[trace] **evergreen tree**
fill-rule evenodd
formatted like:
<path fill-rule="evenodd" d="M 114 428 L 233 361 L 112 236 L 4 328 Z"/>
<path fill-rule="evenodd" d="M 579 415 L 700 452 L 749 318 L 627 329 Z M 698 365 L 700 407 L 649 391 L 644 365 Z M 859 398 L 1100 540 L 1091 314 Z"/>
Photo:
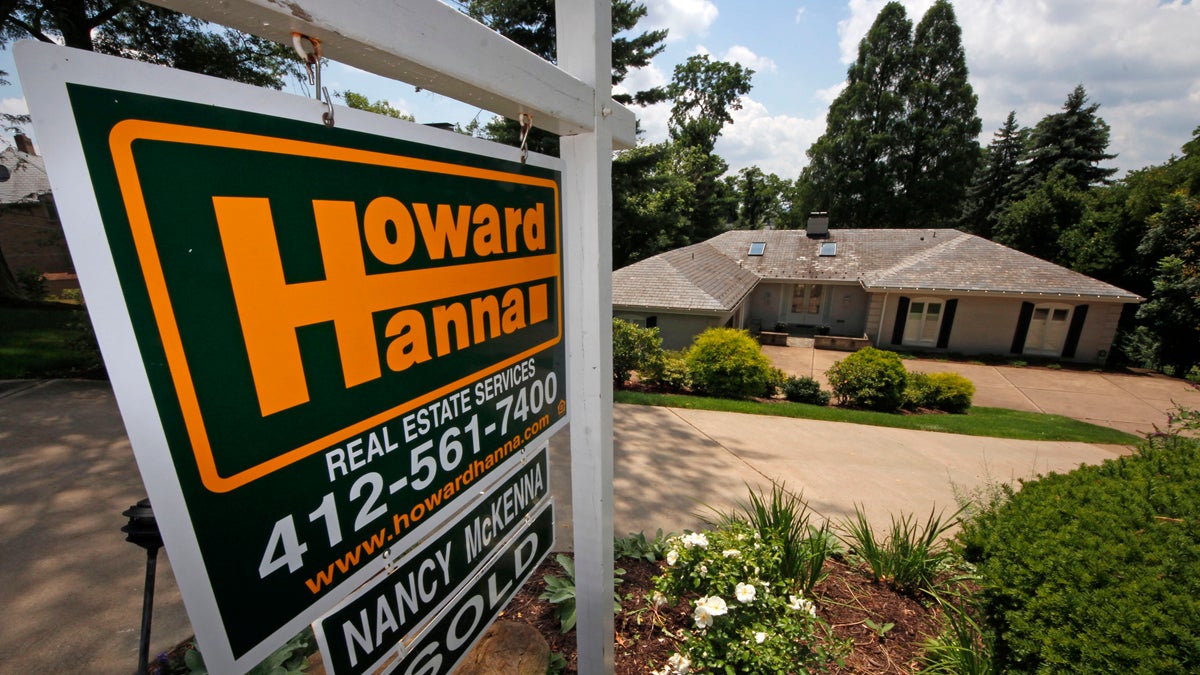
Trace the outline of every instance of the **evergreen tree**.
<path fill-rule="evenodd" d="M 905 120 L 905 104 L 901 88 L 912 62 L 912 25 L 901 3 L 889 2 L 880 12 L 870 30 L 860 43 L 857 60 L 848 70 L 846 87 L 832 103 L 828 114 L 826 131 L 809 150 L 810 163 L 804 173 L 809 207 L 829 211 L 831 223 L 839 227 L 886 227 L 896 225 L 896 202 L 903 175 L 897 159 L 901 156 L 900 141 Z"/>
<path fill-rule="evenodd" d="M 993 237 L 993 232 L 1001 207 L 1009 202 L 1012 196 L 1011 190 L 1023 152 L 1027 131 L 1018 126 L 1014 111 L 1010 111 L 1002 127 L 995 133 L 984 158 L 977 170 L 965 200 L 960 226 L 967 231 L 989 239 Z"/>
<path fill-rule="evenodd" d="M 1061 112 L 1045 116 L 1031 132 L 1025 159 L 1017 180 L 1017 192 L 1024 192 L 1034 189 L 1057 169 L 1074 181 L 1077 190 L 1107 183 L 1117 169 L 1098 166 L 1102 162 L 1113 159 L 1116 155 L 1105 153 L 1109 143 L 1110 129 L 1107 123 L 1096 114 L 1100 104 L 1089 104 L 1083 85 L 1077 85 L 1065 102 Z"/>
<path fill-rule="evenodd" d="M 673 146 L 674 168 L 695 187 L 694 200 L 689 209 L 688 219 L 690 226 L 685 239 L 679 245 L 694 243 L 714 236 L 737 219 L 737 193 L 721 178 L 728 168 L 728 164 L 712 151 L 724 125 L 732 122 L 732 111 L 741 108 L 740 98 L 750 91 L 753 71 L 738 64 L 712 60 L 706 55 L 695 55 L 675 67 L 672 81 L 667 88 L 668 95 L 674 100 L 669 128 Z"/>
<path fill-rule="evenodd" d="M 897 219 L 899 225 L 911 227 L 940 227 L 950 225 L 957 217 L 979 158 L 978 138 L 982 123 L 976 113 L 977 98 L 968 80 L 968 70 L 959 27 L 951 4 L 946 0 L 937 0 L 916 27 L 913 43 L 912 62 L 901 84 L 907 118 L 899 132 L 903 153 L 896 160 L 902 173 L 903 196 L 899 201 Z"/>
<path fill-rule="evenodd" d="M 458 3 L 467 14 L 547 61 L 556 62 L 556 25 L 554 0 L 464 0 Z M 648 65 L 653 58 L 663 51 L 667 30 L 645 31 L 631 37 L 626 34 L 634 30 L 638 21 L 646 15 L 646 7 L 635 0 L 613 0 L 612 5 L 612 63 L 613 85 L 621 84 L 630 69 Z M 512 145 L 519 145 L 520 129 L 516 121 L 498 117 L 487 124 L 484 135 L 491 140 Z M 527 138 L 528 149 L 545 154 L 558 156 L 558 139 L 553 134 L 534 127 Z M 666 100 L 665 88 L 657 87 L 624 95 L 615 95 L 614 99 L 621 103 L 645 105 Z"/>

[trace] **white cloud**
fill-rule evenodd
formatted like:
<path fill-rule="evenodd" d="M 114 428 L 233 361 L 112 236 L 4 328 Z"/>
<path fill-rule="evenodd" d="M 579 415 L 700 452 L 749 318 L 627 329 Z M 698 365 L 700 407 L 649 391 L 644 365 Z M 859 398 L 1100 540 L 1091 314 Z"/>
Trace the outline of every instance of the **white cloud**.
<path fill-rule="evenodd" d="M 621 84 L 614 87 L 614 93 L 633 93 L 665 85 L 670 81 L 668 76 L 653 62 L 644 67 L 630 70 Z"/>
<path fill-rule="evenodd" d="M 14 115 L 25 115 L 29 114 L 28 106 L 25 98 L 16 98 L 11 97 L 0 100 L 0 113 Z"/>
<path fill-rule="evenodd" d="M 644 142 L 653 143 L 665 141 L 669 135 L 668 129 L 671 111 L 671 102 L 662 102 L 652 105 L 633 109 L 639 121 L 639 128 L 643 132 L 641 138 Z"/>
<path fill-rule="evenodd" d="M 1113 164 L 1126 170 L 1164 161 L 1188 139 L 1200 116 L 1200 31 L 1200 2 L 1181 0 L 1056 0 L 1052 2 L 1011 2 L 1003 0 L 957 0 L 954 5 L 983 122 L 982 141 L 987 142 L 1011 109 L 1016 111 L 1019 124 L 1030 127 L 1045 115 L 1057 111 L 1076 84 L 1084 84 L 1091 101 L 1102 104 L 1099 113 L 1113 129 L 1109 151 L 1120 155 Z M 884 4 L 884 0 L 849 0 L 850 16 L 838 24 L 841 61 L 848 64 L 856 58 L 858 45 Z M 928 0 L 903 0 L 909 17 L 915 25 L 932 3 Z"/>
<path fill-rule="evenodd" d="M 732 112 L 733 124 L 725 127 L 717 144 L 716 152 L 729 163 L 731 174 L 747 166 L 755 165 L 768 173 L 774 173 L 783 178 L 794 179 L 808 162 L 806 151 L 825 130 L 824 113 L 813 120 L 785 115 L 771 115 L 765 106 L 751 98 L 743 97 L 741 109 Z"/>
<path fill-rule="evenodd" d="M 802 18 L 806 11 L 806 7 L 802 6 L 797 9 L 795 16 L 795 21 L 798 25 L 802 22 Z"/>
<path fill-rule="evenodd" d="M 776 71 L 777 67 L 774 61 L 768 57 L 758 55 L 747 47 L 740 45 L 734 45 L 727 50 L 721 60 L 736 63 L 753 70 L 757 73 L 773 72 Z"/>
<path fill-rule="evenodd" d="M 824 102 L 830 104 L 840 95 L 847 85 L 846 81 L 843 81 L 824 89 L 820 89 L 815 92 L 815 97 L 819 100 Z"/>
<path fill-rule="evenodd" d="M 654 30 L 665 28 L 669 30 L 667 38 L 668 42 L 678 41 L 693 35 L 704 35 L 718 16 L 718 9 L 711 0 L 646 0 L 647 15 L 639 25 L 639 29 Z"/>

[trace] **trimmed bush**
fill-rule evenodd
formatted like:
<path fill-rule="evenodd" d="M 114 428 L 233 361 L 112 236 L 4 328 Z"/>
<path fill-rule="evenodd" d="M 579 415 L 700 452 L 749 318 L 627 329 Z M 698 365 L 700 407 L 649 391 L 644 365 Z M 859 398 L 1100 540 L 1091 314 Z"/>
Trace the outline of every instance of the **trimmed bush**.
<path fill-rule="evenodd" d="M 665 351 L 661 358 L 653 367 L 642 373 L 648 382 L 662 386 L 672 390 L 681 392 L 691 387 L 691 377 L 684 352 L 678 351 Z"/>
<path fill-rule="evenodd" d="M 879 411 L 893 412 L 899 409 L 904 400 L 907 375 L 900 357 L 893 352 L 868 347 L 848 355 L 825 372 L 838 403 Z"/>
<path fill-rule="evenodd" d="M 788 377 L 782 387 L 784 393 L 788 401 L 824 406 L 828 405 L 832 394 L 821 389 L 820 384 L 811 377 L 802 376 L 800 377 Z"/>
<path fill-rule="evenodd" d="M 967 378 L 956 373 L 944 372 L 924 373 L 912 372 L 907 374 L 907 382 L 904 394 L 904 408 L 911 409 L 925 408 L 959 414 L 964 413 L 970 408 L 975 390 L 973 383 Z"/>
<path fill-rule="evenodd" d="M 767 357 L 763 354 L 759 345 L 747 331 L 730 328 L 711 328 L 697 336 L 692 346 L 686 353 L 686 359 L 694 388 L 702 393 L 722 398 L 749 398 L 762 395 L 772 381 L 773 369 Z"/>
<path fill-rule="evenodd" d="M 1195 637 L 1200 634 L 1200 440 L 1170 433 L 1153 436 L 1133 455 L 1028 482 L 1007 502 L 968 521 L 959 536 L 966 559 L 976 564 L 983 586 L 983 621 L 995 648 L 996 672 L 1200 673 L 1200 649 Z"/>
<path fill-rule="evenodd" d="M 770 370 L 769 377 L 761 396 L 765 398 L 772 398 L 779 394 L 787 379 L 788 375 L 781 369 L 772 367 Z"/>
<path fill-rule="evenodd" d="M 633 371 L 654 370 L 663 357 L 663 352 L 658 328 L 645 328 L 621 319 L 613 318 L 613 373 L 614 383 L 620 387 L 629 381 Z"/>

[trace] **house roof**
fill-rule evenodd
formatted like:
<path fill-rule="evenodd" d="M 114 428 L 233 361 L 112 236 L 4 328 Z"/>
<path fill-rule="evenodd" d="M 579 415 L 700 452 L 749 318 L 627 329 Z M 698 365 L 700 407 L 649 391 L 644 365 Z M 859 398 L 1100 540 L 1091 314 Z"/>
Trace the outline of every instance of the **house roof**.
<path fill-rule="evenodd" d="M 43 157 L 21 152 L 9 146 L 0 153 L 0 189 L 0 204 L 25 204 L 38 202 L 40 196 L 51 192 L 50 184 L 46 173 Z"/>
<path fill-rule="evenodd" d="M 735 260 L 723 254 L 708 241 L 657 255 L 614 272 L 614 304 L 633 308 L 640 307 L 654 308 L 661 307 L 702 312 L 727 312 L 732 310 L 759 281 L 759 275 L 744 268 Z"/>
<path fill-rule="evenodd" d="M 1004 294 L 1079 297 L 1120 302 L 1138 302 L 1144 298 L 1114 286 L 991 241 L 953 229 L 831 229 L 827 237 L 809 238 L 802 230 L 731 230 L 700 244 L 662 254 L 613 272 L 613 305 L 625 307 L 694 308 L 685 297 L 699 290 L 714 298 L 738 297 L 720 307 L 727 312 L 759 281 L 811 281 L 856 283 L 868 290 L 881 291 L 897 290 L 983 294 Z M 714 265 L 705 271 L 693 270 L 668 282 L 654 272 L 678 260 L 681 252 L 708 246 L 721 260 L 708 253 L 681 261 L 695 267 L 711 261 Z M 704 280 L 701 289 L 683 289 L 678 287 L 691 278 Z M 761 255 L 749 255 L 750 246 L 757 241 L 766 244 Z M 820 255 L 822 244 L 836 243 L 835 255 Z"/>

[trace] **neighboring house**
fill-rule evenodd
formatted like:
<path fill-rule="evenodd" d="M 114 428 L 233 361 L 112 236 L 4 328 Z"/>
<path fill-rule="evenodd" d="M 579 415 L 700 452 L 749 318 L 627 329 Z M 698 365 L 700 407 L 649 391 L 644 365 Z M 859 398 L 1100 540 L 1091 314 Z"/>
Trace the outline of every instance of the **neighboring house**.
<path fill-rule="evenodd" d="M 78 288 L 73 265 L 58 216 L 42 157 L 37 155 L 30 140 L 22 134 L 17 134 L 14 140 L 18 146 L 4 149 L 0 154 L 0 251 L 14 276 L 30 270 L 44 275 L 52 293 L 67 288 Z"/>
<path fill-rule="evenodd" d="M 730 231 L 701 243 L 660 254 L 613 272 L 613 316 L 660 328 L 665 348 L 685 348 L 700 331 L 713 326 L 746 327 L 753 331 L 803 327 L 837 336 L 854 336 L 881 348 L 927 349 L 968 354 L 1020 354 L 1099 364 L 1107 358 L 1124 305 L 1144 300 L 1135 294 L 990 241 L 952 229 L 836 229 L 820 232 L 817 226 L 806 230 Z"/>

